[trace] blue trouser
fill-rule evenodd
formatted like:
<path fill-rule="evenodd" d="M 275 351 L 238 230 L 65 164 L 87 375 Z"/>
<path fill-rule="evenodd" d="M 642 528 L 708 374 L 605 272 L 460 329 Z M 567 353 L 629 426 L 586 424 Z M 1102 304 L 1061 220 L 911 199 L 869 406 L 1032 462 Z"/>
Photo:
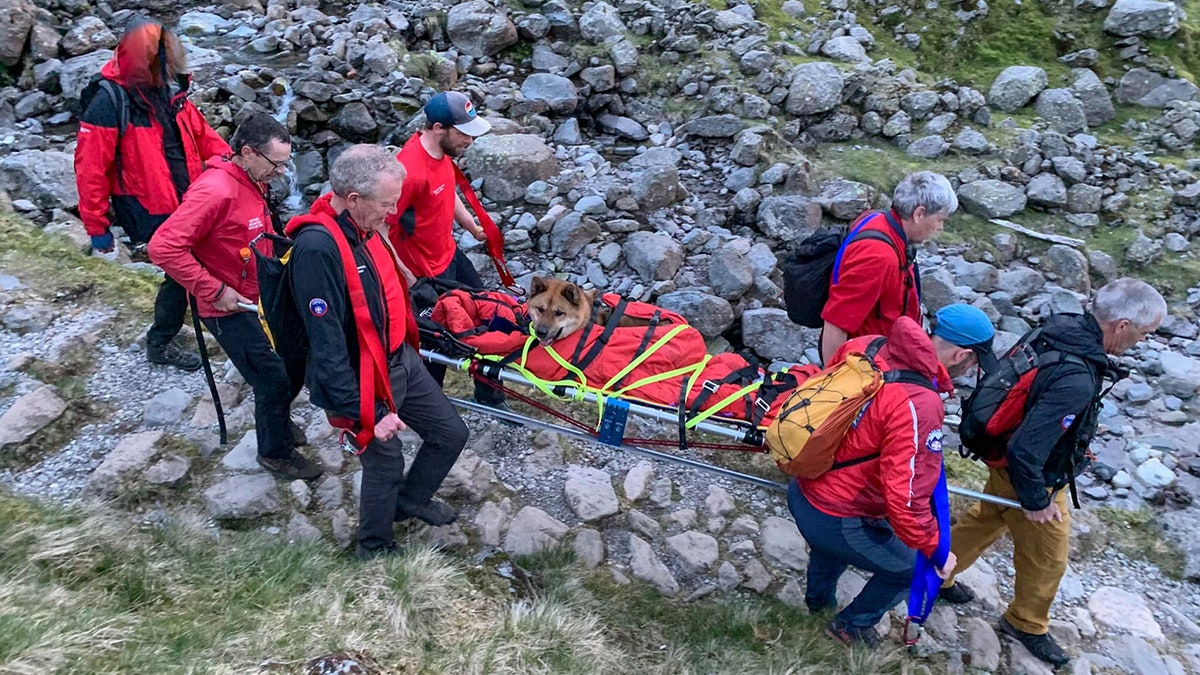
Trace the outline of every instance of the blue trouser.
<path fill-rule="evenodd" d="M 812 612 L 836 605 L 837 582 L 849 564 L 874 574 L 853 602 L 838 614 L 838 619 L 853 628 L 865 630 L 877 624 L 885 613 L 898 604 L 909 593 L 916 553 L 899 540 L 886 520 L 855 517 L 837 517 L 826 514 L 813 506 L 800 490 L 796 482 L 792 480 L 788 494 L 788 505 L 800 531 L 811 547 L 805 601 Z"/>

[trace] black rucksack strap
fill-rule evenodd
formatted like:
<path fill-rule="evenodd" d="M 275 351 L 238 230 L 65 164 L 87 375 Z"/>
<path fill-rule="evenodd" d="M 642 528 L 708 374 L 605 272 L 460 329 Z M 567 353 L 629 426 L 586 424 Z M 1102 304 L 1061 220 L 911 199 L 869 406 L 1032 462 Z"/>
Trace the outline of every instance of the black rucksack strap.
<path fill-rule="evenodd" d="M 917 371 L 904 369 L 887 370 L 883 375 L 884 383 L 899 383 L 910 384 L 920 386 L 936 393 L 937 389 L 932 381 Z"/>

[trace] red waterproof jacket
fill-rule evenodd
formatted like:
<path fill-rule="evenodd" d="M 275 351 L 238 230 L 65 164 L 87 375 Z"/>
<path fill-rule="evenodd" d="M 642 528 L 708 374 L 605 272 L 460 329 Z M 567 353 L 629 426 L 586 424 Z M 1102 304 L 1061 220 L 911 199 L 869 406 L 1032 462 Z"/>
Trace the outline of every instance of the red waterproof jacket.
<path fill-rule="evenodd" d="M 152 261 L 196 297 L 200 315 L 204 317 L 226 316 L 231 313 L 217 310 L 212 304 L 228 286 L 256 303 L 259 295 L 256 260 L 249 248 L 251 240 L 269 229 L 271 217 L 265 196 L 266 186 L 252 180 L 245 170 L 227 159 L 211 165 L 191 186 L 178 209 L 164 221 L 152 238 L 148 251 Z M 272 243 L 265 238 L 255 244 L 264 255 L 272 255 Z"/>
<path fill-rule="evenodd" d="M 797 480 L 802 492 L 816 508 L 833 517 L 860 517 L 886 519 L 904 544 L 927 555 L 933 555 L 939 540 L 938 524 L 930 507 L 930 499 L 941 471 L 944 410 L 940 397 L 925 387 L 904 383 L 888 383 L 877 393 L 843 441 L 833 460 L 838 463 L 878 454 L 877 459 L 830 471 L 815 480 Z M 932 342 L 916 322 L 902 316 L 895 324 L 876 360 L 884 370 L 902 369 L 915 371 L 933 382 L 939 391 L 950 393 L 953 389 L 950 375 L 937 359 Z M 834 357 L 833 364 L 842 361 L 849 350 L 864 351 L 875 336 L 864 336 L 844 343 Z"/>
<path fill-rule="evenodd" d="M 866 214 L 862 229 L 878 231 L 887 235 L 891 243 L 873 239 L 860 239 L 847 246 L 831 281 L 828 300 L 822 312 L 823 319 L 848 333 L 851 338 L 866 335 L 887 335 L 898 317 L 908 316 L 919 324 L 921 320 L 919 289 L 916 267 L 907 250 L 907 242 L 898 217 L 894 212 Z"/>
<path fill-rule="evenodd" d="M 162 124 L 151 108 L 151 98 L 136 83 L 145 82 L 151 56 L 157 48 L 159 36 L 152 21 L 140 30 L 126 31 L 111 60 L 100 70 L 102 76 L 117 83 L 124 89 L 129 106 L 128 124 L 122 133 L 118 133 L 118 110 L 109 97 L 101 90 L 81 114 L 75 157 L 75 166 L 80 216 L 89 235 L 102 236 L 110 226 L 108 214 L 111 199 L 116 221 L 135 242 L 148 241 L 154 230 L 179 204 L 178 192 L 173 182 L 164 147 Z M 170 95 L 167 104 L 178 127 L 189 180 L 194 180 L 201 174 L 204 161 L 231 153 L 229 146 L 207 123 L 201 113 L 187 98 L 187 79 L 177 91 Z"/>

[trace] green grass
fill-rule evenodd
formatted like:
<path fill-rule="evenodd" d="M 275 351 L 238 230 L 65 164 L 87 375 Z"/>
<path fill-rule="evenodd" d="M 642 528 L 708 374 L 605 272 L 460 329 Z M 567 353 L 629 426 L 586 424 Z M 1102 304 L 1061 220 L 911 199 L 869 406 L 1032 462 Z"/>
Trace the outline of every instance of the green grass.
<path fill-rule="evenodd" d="M 218 540 L 186 522 L 144 532 L 119 523 L 123 517 L 107 512 L 54 507 L 0 493 L 0 673 L 151 673 L 259 672 L 259 665 L 270 661 L 272 672 L 301 673 L 309 660 L 333 653 L 355 654 L 379 673 L 903 673 L 936 671 L 937 662 L 912 662 L 895 645 L 876 654 L 843 649 L 822 637 L 824 620 L 768 598 L 724 596 L 690 603 L 660 596 L 641 584 L 619 585 L 604 571 L 584 572 L 563 547 L 512 562 L 501 553 L 477 565 L 421 548 L 400 557 L 363 564 L 322 544 L 289 544 L 252 532 L 223 533 Z"/>
<path fill-rule="evenodd" d="M 1153 512 L 1146 508 L 1133 511 L 1111 507 L 1102 507 L 1094 511 L 1099 519 L 1108 526 L 1107 531 L 1109 545 L 1131 558 L 1145 561 L 1155 564 L 1165 574 L 1176 579 L 1181 579 L 1181 573 L 1184 568 L 1184 557 L 1182 552 L 1163 537 L 1161 524 L 1157 521 Z"/>

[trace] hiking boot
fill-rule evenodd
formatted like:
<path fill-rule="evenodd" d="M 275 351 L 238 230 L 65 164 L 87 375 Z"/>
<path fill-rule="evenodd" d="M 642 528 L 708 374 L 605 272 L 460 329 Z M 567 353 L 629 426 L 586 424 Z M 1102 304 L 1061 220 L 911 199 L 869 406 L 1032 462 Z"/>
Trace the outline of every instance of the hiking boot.
<path fill-rule="evenodd" d="M 956 583 L 949 587 L 943 587 L 939 592 L 938 599 L 942 600 L 951 604 L 965 604 L 974 600 L 977 596 L 972 590 L 961 583 Z"/>
<path fill-rule="evenodd" d="M 421 506 L 402 495 L 398 498 L 398 503 L 395 521 L 399 522 L 411 518 L 416 518 L 432 526 L 443 526 L 451 524 L 457 520 L 458 514 L 453 508 L 441 500 L 433 498 Z"/>
<path fill-rule="evenodd" d="M 354 555 L 356 560 L 360 562 L 366 562 L 375 559 L 402 555 L 404 550 L 394 544 L 378 548 L 366 548 L 360 543 L 356 543 Z"/>
<path fill-rule="evenodd" d="M 276 477 L 289 480 L 310 480 L 320 477 L 323 473 L 323 469 L 317 464 L 308 459 L 293 448 L 287 458 L 273 458 L 258 456 L 257 463 Z"/>
<path fill-rule="evenodd" d="M 999 624 L 1001 632 L 1018 641 L 1032 654 L 1041 660 L 1056 667 L 1067 664 L 1071 658 L 1056 642 L 1049 634 L 1037 635 L 1021 631 L 1010 624 L 1005 617 L 1001 617 Z"/>
<path fill-rule="evenodd" d="M 849 625 L 835 617 L 826 628 L 826 633 L 829 637 L 846 646 L 861 646 L 872 650 L 878 648 L 880 641 L 878 634 L 873 627 L 862 629 Z"/>
<path fill-rule="evenodd" d="M 166 344 L 160 345 L 147 344 L 147 358 L 150 363 L 155 364 L 172 366 L 179 369 L 190 372 L 200 369 L 202 364 L 199 355 L 179 347 L 172 342 L 167 342 Z"/>
<path fill-rule="evenodd" d="M 309 443 L 305 432 L 294 420 L 290 419 L 289 420 L 290 429 L 293 436 L 294 445 L 299 446 L 307 446 Z"/>

